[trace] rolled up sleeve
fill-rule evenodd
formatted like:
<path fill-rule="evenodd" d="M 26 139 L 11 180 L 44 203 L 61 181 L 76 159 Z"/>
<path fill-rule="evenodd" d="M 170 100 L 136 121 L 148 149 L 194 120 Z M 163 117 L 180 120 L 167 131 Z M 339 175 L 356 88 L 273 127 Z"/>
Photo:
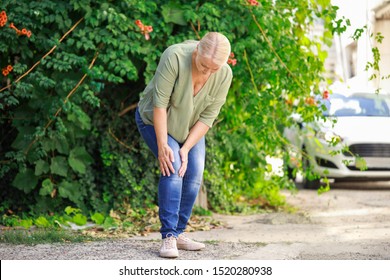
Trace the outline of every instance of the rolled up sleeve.
<path fill-rule="evenodd" d="M 174 87 L 178 74 L 178 59 L 172 49 L 168 48 L 163 54 L 161 58 L 154 77 L 154 92 L 153 103 L 154 107 L 165 108 L 169 107 L 169 101 L 173 91 Z"/>

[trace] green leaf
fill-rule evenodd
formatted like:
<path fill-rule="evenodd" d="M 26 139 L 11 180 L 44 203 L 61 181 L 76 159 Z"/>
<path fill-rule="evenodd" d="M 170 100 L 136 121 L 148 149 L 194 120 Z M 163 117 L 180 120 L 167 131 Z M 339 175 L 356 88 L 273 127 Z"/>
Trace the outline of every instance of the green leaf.
<path fill-rule="evenodd" d="M 40 159 L 36 162 L 35 171 L 35 175 L 38 176 L 43 175 L 41 174 L 46 174 L 50 169 L 49 164 L 47 162 Z"/>
<path fill-rule="evenodd" d="M 37 218 L 34 223 L 37 227 L 44 227 L 46 228 L 50 226 L 50 223 L 49 222 L 45 217 L 41 216 Z"/>
<path fill-rule="evenodd" d="M 23 127 L 21 131 L 18 134 L 16 138 L 12 144 L 11 147 L 15 149 L 20 149 L 20 150 L 24 149 L 30 144 L 31 140 L 28 136 L 33 134 L 35 130 L 35 128 L 33 127 Z"/>
<path fill-rule="evenodd" d="M 318 3 L 323 7 L 325 7 L 329 5 L 330 4 L 330 0 L 318 0 Z"/>
<path fill-rule="evenodd" d="M 25 228 L 25 229 L 29 229 L 33 224 L 33 220 L 31 219 L 24 219 L 20 221 L 19 225 Z"/>
<path fill-rule="evenodd" d="M 105 217 L 101 214 L 97 212 L 95 214 L 91 216 L 92 222 L 93 220 L 96 224 L 101 225 L 103 224 Z"/>
<path fill-rule="evenodd" d="M 116 228 L 118 226 L 116 221 L 111 217 L 109 217 L 109 216 L 105 218 L 103 226 L 105 229 Z"/>
<path fill-rule="evenodd" d="M 68 160 L 69 164 L 74 171 L 79 173 L 84 175 L 86 171 L 86 167 L 93 162 L 93 159 L 86 150 L 85 147 L 77 147 L 73 149 L 72 149 L 69 156 Z"/>
<path fill-rule="evenodd" d="M 70 207 L 72 206 L 67 206 L 65 209 L 65 213 L 68 215 L 75 214 L 81 212 L 81 210 L 76 208 Z"/>
<path fill-rule="evenodd" d="M 75 224 L 80 226 L 85 225 L 87 221 L 87 217 L 79 213 L 75 215 L 72 220 Z"/>
<path fill-rule="evenodd" d="M 165 22 L 169 23 L 170 22 L 180 25 L 186 26 L 188 24 L 187 23 L 184 17 L 184 10 L 177 8 L 176 4 L 172 3 L 168 3 L 170 4 L 163 5 L 162 8 L 162 14 Z"/>
<path fill-rule="evenodd" d="M 43 148 L 46 152 L 53 151 L 55 147 L 54 146 L 55 143 L 51 140 L 47 138 L 41 141 L 41 144 Z"/>
<path fill-rule="evenodd" d="M 76 203 L 80 203 L 82 200 L 82 191 L 80 186 L 78 183 L 74 182 L 62 181 L 64 182 L 61 182 L 58 189 L 59 191 L 59 196 L 63 198 L 67 198 L 71 201 Z"/>
<path fill-rule="evenodd" d="M 67 155 L 68 153 L 69 155 L 69 145 L 67 139 L 64 137 L 59 137 L 54 140 L 55 142 L 55 147 L 59 153 Z"/>
<path fill-rule="evenodd" d="M 31 169 L 27 169 L 23 172 L 19 172 L 16 176 L 12 183 L 13 186 L 20 190 L 22 190 L 26 193 L 28 193 L 32 191 L 36 186 L 38 182 L 38 178 L 37 178 L 34 173 Z"/>
<path fill-rule="evenodd" d="M 72 108 L 73 112 L 68 114 L 68 120 L 74 123 L 78 126 L 83 130 L 90 130 L 91 126 L 91 120 L 89 116 L 78 106 L 74 104 L 73 103 Z"/>
<path fill-rule="evenodd" d="M 362 171 L 367 170 L 367 164 L 365 159 L 361 157 L 356 157 L 355 161 L 356 160 L 355 166 L 361 170 Z"/>
<path fill-rule="evenodd" d="M 272 168 L 273 170 L 272 165 L 273 164 L 267 164 L 266 167 L 266 171 L 268 172 L 272 172 Z"/>
<path fill-rule="evenodd" d="M 39 192 L 40 195 L 42 196 L 49 195 L 53 192 L 54 186 L 50 179 L 45 179 L 42 183 L 42 187 Z"/>
<path fill-rule="evenodd" d="M 67 177 L 68 169 L 66 158 L 61 156 L 57 156 L 52 158 L 51 163 L 50 169 L 53 174 L 56 174 L 65 177 Z"/>

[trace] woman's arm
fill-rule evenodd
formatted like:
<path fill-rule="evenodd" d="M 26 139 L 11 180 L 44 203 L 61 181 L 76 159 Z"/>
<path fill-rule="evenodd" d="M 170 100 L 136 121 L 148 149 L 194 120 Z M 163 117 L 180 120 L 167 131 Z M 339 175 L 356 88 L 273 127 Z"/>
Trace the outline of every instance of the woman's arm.
<path fill-rule="evenodd" d="M 167 121 L 167 112 L 165 108 L 154 107 L 153 118 L 154 127 L 156 135 L 158 148 L 158 157 L 161 173 L 162 171 L 163 176 L 170 176 L 170 172 L 175 173 L 174 168 L 172 164 L 174 161 L 174 155 L 172 150 L 168 144 Z"/>
<path fill-rule="evenodd" d="M 202 122 L 198 121 L 191 129 L 189 134 L 185 142 L 181 148 L 180 153 L 182 164 L 179 170 L 179 177 L 183 177 L 187 169 L 188 159 L 188 154 L 192 147 L 208 132 L 209 128 L 207 125 Z"/>

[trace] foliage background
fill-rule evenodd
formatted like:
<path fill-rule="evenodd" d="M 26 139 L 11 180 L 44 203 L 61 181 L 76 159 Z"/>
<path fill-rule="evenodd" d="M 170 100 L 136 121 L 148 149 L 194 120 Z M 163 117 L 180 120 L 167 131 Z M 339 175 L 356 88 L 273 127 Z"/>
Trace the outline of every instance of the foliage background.
<path fill-rule="evenodd" d="M 286 176 L 269 176 L 272 167 L 266 161 L 267 155 L 283 157 L 286 142 L 281 133 L 283 127 L 292 123 L 288 116 L 293 112 L 300 112 L 306 120 L 314 118 L 318 113 L 313 99 L 321 96 L 319 85 L 324 82 L 321 75 L 326 54 L 322 49 L 323 44 L 330 44 L 333 32 L 342 31 L 343 26 L 334 24 L 337 8 L 330 5 L 330 0 L 261 0 L 255 6 L 244 0 L 208 1 L 204 0 L 110 1 L 82 0 L 58 1 L 16 1 L 6 0 L 0 2 L 0 11 L 7 11 L 8 23 L 13 22 L 17 27 L 31 30 L 32 37 L 19 36 L 8 26 L 0 27 L 0 68 L 12 65 L 14 70 L 7 76 L 0 79 L 1 87 L 10 86 L 0 92 L 0 210 L 4 213 L 23 212 L 33 214 L 59 212 L 70 204 L 86 213 L 96 211 L 104 213 L 125 207 L 136 209 L 152 208 L 156 203 L 158 172 L 156 161 L 141 140 L 133 119 L 134 107 L 143 89 L 154 73 L 161 53 L 169 45 L 189 39 L 197 39 L 209 31 L 220 31 L 230 39 L 237 64 L 233 66 L 234 80 L 226 102 L 215 126 L 207 137 L 208 150 L 204 185 L 207 189 L 210 207 L 214 210 L 227 212 L 244 211 L 248 202 L 261 208 L 269 206 L 276 207 L 285 203 L 279 189 L 293 186 Z M 136 20 L 153 27 L 149 40 L 139 31 Z M 324 31 L 316 36 L 309 36 L 315 21 L 324 23 Z M 39 60 L 40 64 L 21 80 L 16 80 Z M 60 40 L 76 23 L 77 25 L 64 39 Z M 57 46 L 51 54 L 44 57 L 53 46 Z"/>

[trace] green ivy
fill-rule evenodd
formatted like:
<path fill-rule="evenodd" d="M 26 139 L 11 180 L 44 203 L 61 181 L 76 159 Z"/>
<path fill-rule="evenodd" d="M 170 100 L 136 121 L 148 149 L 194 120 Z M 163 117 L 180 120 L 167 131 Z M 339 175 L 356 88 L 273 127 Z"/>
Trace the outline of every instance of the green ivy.
<path fill-rule="evenodd" d="M 330 5 L 330 0 L 314 1 L 291 0 L 287 1 L 261 0 L 258 6 L 250 6 L 246 0 L 219 0 L 215 1 L 193 0 L 149 1 L 127 0 L 99 1 L 95 0 L 47 1 L 17 1 L 5 0 L 0 2 L 0 10 L 7 13 L 8 19 L 7 26 L 0 28 L 0 69 L 12 64 L 13 70 L 5 77 L 1 76 L 0 108 L 2 115 L 0 122 L 0 197 L 3 210 L 24 211 L 37 214 L 59 211 L 70 204 L 84 213 L 107 213 L 111 210 L 130 206 L 136 209 L 152 207 L 157 203 L 158 168 L 155 160 L 139 136 L 133 117 L 134 110 L 124 110 L 139 101 L 139 95 L 153 75 L 162 52 L 169 45 L 189 39 L 196 39 L 209 31 L 219 30 L 230 39 L 238 65 L 232 66 L 234 79 L 227 101 L 215 126 L 207 137 L 208 153 L 204 181 L 212 208 L 219 211 L 241 211 L 238 201 L 262 198 L 274 207 L 284 204 L 278 190 L 291 184 L 284 178 L 267 178 L 267 156 L 280 156 L 286 143 L 281 135 L 282 127 L 292 124 L 288 117 L 293 112 L 300 112 L 305 120 L 314 119 L 319 113 L 317 108 L 305 102 L 314 93 L 319 96 L 325 53 L 321 47 L 323 43 L 329 44 L 333 33 L 342 32 L 343 24 L 334 25 L 337 8 Z M 325 31 L 320 37 L 310 38 L 307 32 L 319 18 L 324 22 Z M 135 19 L 153 27 L 149 41 L 135 23 Z M 19 28 L 31 30 L 31 37 L 19 36 L 8 25 L 11 21 Z M 93 215 L 94 222 L 112 224 L 98 215 Z M 18 81 L 34 64 L 32 71 Z M 83 222 L 82 215 L 76 221 Z"/>

